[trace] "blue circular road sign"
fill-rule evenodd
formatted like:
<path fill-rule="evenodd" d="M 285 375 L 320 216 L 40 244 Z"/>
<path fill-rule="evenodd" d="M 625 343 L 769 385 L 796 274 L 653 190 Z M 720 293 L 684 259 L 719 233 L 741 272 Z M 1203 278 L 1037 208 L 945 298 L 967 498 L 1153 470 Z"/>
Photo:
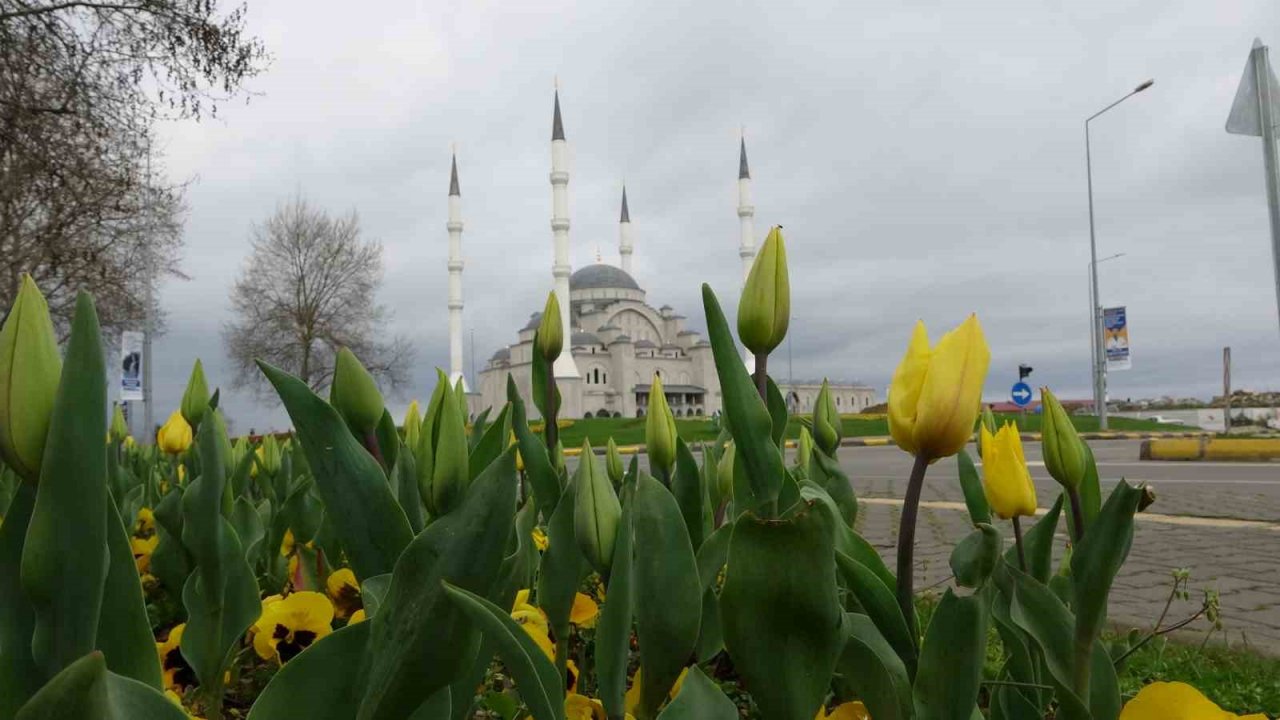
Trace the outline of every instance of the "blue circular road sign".
<path fill-rule="evenodd" d="M 1014 404 L 1021 408 L 1025 407 L 1031 404 L 1034 395 L 1031 386 L 1024 382 L 1018 382 L 1012 386 L 1011 393 L 1011 398 Z"/>

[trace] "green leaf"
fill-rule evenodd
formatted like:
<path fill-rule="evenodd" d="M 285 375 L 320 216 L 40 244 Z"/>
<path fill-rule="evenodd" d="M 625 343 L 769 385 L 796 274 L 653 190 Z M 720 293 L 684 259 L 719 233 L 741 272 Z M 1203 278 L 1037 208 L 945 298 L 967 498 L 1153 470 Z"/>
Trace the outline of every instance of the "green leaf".
<path fill-rule="evenodd" d="M 1058 716 L 1061 720 L 1088 720 L 1091 716 L 1083 701 L 1071 691 L 1074 641 L 1073 632 L 1076 620 L 1054 593 L 1047 587 L 1033 578 L 1013 568 L 1007 568 L 1014 579 L 1010 613 L 1012 620 L 1030 636 L 1039 648 L 1056 689 Z"/>
<path fill-rule="evenodd" d="M 406 517 L 412 533 L 416 535 L 426 526 L 421 496 L 417 482 L 417 472 L 413 454 L 402 446 L 391 474 L 391 480 L 397 500 Z"/>
<path fill-rule="evenodd" d="M 414 539 L 398 560 L 385 601 L 371 620 L 368 675 L 359 715 L 370 720 L 387 720 L 407 717 L 432 694 L 449 683 L 467 667 L 479 644 L 479 632 L 443 594 L 443 581 L 482 595 L 488 594 L 496 580 L 515 511 L 514 451 L 507 451 L 473 482 L 457 509 L 436 520 Z"/>
<path fill-rule="evenodd" d="M 1102 506 L 1101 491 L 1096 461 L 1092 449 L 1084 442 L 1086 454 L 1085 474 L 1079 490 L 1086 527 L 1096 518 Z"/>
<path fill-rule="evenodd" d="M 920 720 L 946 719 L 967 720 L 971 718 L 977 701 L 985 652 L 988 614 L 981 594 L 960 598 L 948 588 L 931 619 L 923 642 L 918 672 L 914 684 L 913 695 L 916 717 Z"/>
<path fill-rule="evenodd" d="M 1121 695 L 1117 673 L 1110 654 L 1102 643 L 1095 642 L 1092 649 L 1090 688 L 1090 710 L 1093 720 L 1116 720 L 1120 715 L 1122 707 Z"/>
<path fill-rule="evenodd" d="M 837 565 L 848 589 L 856 598 L 867 616 L 900 659 L 907 672 L 907 677 L 914 677 L 918 660 L 916 642 L 898 605 L 894 591 L 888 586 L 869 568 L 837 550 L 836 555 Z"/>
<path fill-rule="evenodd" d="M 181 542 L 182 532 L 182 499 L 186 491 L 180 486 L 171 489 L 155 507 L 154 514 L 158 544 L 151 558 L 151 572 L 168 590 L 175 593 L 180 592 L 182 586 L 192 569 L 192 558 Z"/>
<path fill-rule="evenodd" d="M 774 443 L 780 450 L 783 446 L 789 414 L 785 399 L 771 377 L 766 376 L 766 404 L 771 420 L 771 437 Z"/>
<path fill-rule="evenodd" d="M 978 588 L 986 582 L 1002 557 L 1003 541 L 1000 532 L 990 524 L 979 523 L 974 530 L 955 546 L 950 557 L 950 565 L 957 584 L 963 587 Z"/>
<path fill-rule="evenodd" d="M 366 613 L 366 617 L 371 619 L 378 611 L 385 599 L 391 584 L 392 574 L 388 573 L 366 579 L 361 584 L 361 596 Z"/>
<path fill-rule="evenodd" d="M 549 520 L 559 501 L 561 492 L 560 482 L 556 471 L 552 465 L 545 446 L 529 429 L 524 403 L 512 377 L 508 374 L 507 395 L 511 408 L 512 427 L 516 436 L 526 475 L 532 486 L 533 498 L 542 516 Z"/>
<path fill-rule="evenodd" d="M 739 717 L 736 705 L 728 698 L 714 681 L 695 665 L 691 667 L 677 695 L 658 716 L 660 720 L 735 720 Z"/>
<path fill-rule="evenodd" d="M 957 460 L 959 479 L 965 502 L 971 521 L 975 526 L 981 523 L 991 524 L 991 515 L 979 473 L 971 457 L 964 448 L 956 455 Z"/>
<path fill-rule="evenodd" d="M 635 544 L 635 606 L 643 683 L 637 717 L 641 720 L 653 718 L 694 651 L 698 637 L 702 600 L 696 561 L 679 505 L 666 487 L 646 474 L 640 474 L 632 503 L 634 507 L 634 536 L 643 540 Z"/>
<path fill-rule="evenodd" d="M 909 720 L 912 716 L 911 684 L 907 669 L 899 655 L 886 639 L 870 617 L 851 613 L 844 616 L 847 639 L 836 668 L 837 673 L 853 690 L 863 702 L 875 720 Z"/>
<path fill-rule="evenodd" d="M 161 671 L 136 565 L 128 537 L 113 499 L 108 496 L 107 527 L 107 548 L 109 564 L 95 646 L 104 653 L 109 669 L 117 674 L 131 678 L 159 690 L 163 690 Z"/>
<path fill-rule="evenodd" d="M 333 521 L 342 545 L 358 578 L 391 572 L 397 559 L 413 537 L 411 528 L 378 464 L 351 434 L 345 422 L 335 409 L 312 392 L 305 383 L 274 367 L 260 361 L 259 366 L 275 388 L 288 411 L 326 507 L 334 509 Z"/>
<path fill-rule="evenodd" d="M 700 547 L 703 541 L 703 502 L 705 494 L 701 479 L 701 472 L 691 451 L 682 439 L 677 438 L 675 471 L 671 483 L 671 490 L 678 504 L 688 532 L 692 546 L 695 550 Z"/>
<path fill-rule="evenodd" d="M 395 420 L 384 407 L 382 416 L 375 430 L 375 438 L 385 464 L 384 472 L 389 475 L 390 469 L 395 467 L 401 450 L 401 440 Z"/>
<path fill-rule="evenodd" d="M 504 406 L 498 417 L 479 438 L 475 445 L 470 452 L 469 465 L 472 481 L 476 477 L 507 448 L 511 433 L 510 422 L 510 404 Z M 482 427 L 477 423 L 476 428 Z"/>
<path fill-rule="evenodd" d="M 836 550 L 846 555 L 871 569 L 887 587 L 896 587 L 896 579 L 874 547 L 845 523 L 839 521 L 839 510 L 831 496 L 821 487 L 811 481 L 801 481 L 800 486 L 801 498 L 807 502 L 817 502 L 816 507 L 828 517 Z"/>
<path fill-rule="evenodd" d="M 838 462 L 815 447 L 811 459 L 809 474 L 811 480 L 822 487 L 831 497 L 839 511 L 839 518 L 852 529 L 854 526 L 858 512 L 858 502 L 849 479 L 840 467 Z"/>
<path fill-rule="evenodd" d="M 634 571 L 633 566 L 633 538 L 634 532 L 633 501 L 624 504 L 604 603 L 600 610 L 595 640 L 595 659 L 599 690 L 599 697 L 610 717 L 622 717 L 625 711 L 625 694 L 627 687 L 627 668 L 629 656 L 633 614 Z"/>
<path fill-rule="evenodd" d="M 1142 494 L 1141 489 L 1130 485 L 1122 479 L 1114 489 L 1094 521 L 1086 526 L 1085 536 L 1076 544 L 1071 561 L 1073 584 L 1073 608 L 1082 633 L 1091 638 L 1098 637 L 1106 616 L 1108 598 L 1114 578 L 1127 557 L 1133 538 L 1133 517 Z"/>
<path fill-rule="evenodd" d="M 725 412 L 735 443 L 735 473 L 740 466 L 748 479 L 742 497 L 734 496 L 735 512 L 758 511 L 770 505 L 778 498 L 784 473 L 782 456 L 772 438 L 772 422 L 770 414 L 746 370 L 720 305 L 710 287 L 704 283 L 702 290 L 703 301 L 716 369 L 720 380 Z"/>
<path fill-rule="evenodd" d="M 733 663 L 764 717 L 774 720 L 811 720 L 824 699 L 836 663 L 843 648 L 842 613 L 837 596 L 834 549 L 829 517 L 810 505 L 786 520 L 765 520 L 746 513 L 735 521 L 720 604 L 725 644 Z"/>
<path fill-rule="evenodd" d="M 246 497 L 241 496 L 233 504 L 230 520 L 233 529 L 240 541 L 245 553 L 246 560 L 252 569 L 261 551 L 261 543 L 265 535 L 265 529 L 259 509 Z"/>
<path fill-rule="evenodd" d="M 546 400 L 548 378 L 550 369 L 541 353 L 535 350 L 532 354 L 531 379 L 531 393 L 534 403 L 542 418 L 546 419 L 552 414 L 548 410 Z M 558 415 L 562 401 L 562 397 L 557 385 L 555 391 L 555 397 L 554 414 Z M 534 347 L 537 348 L 537 335 L 535 331 Z"/>
<path fill-rule="evenodd" d="M 185 720 L 186 714 L 156 690 L 148 685 L 108 672 L 102 653 L 95 651 L 70 664 L 55 676 L 18 711 L 16 720 L 134 720 L 141 717 L 150 720 Z"/>
<path fill-rule="evenodd" d="M 564 720 L 563 682 L 552 663 L 523 628 L 512 619 L 509 611 L 502 609 L 478 595 L 445 583 L 445 591 L 452 603 L 489 637 L 494 640 L 503 663 L 514 679 L 524 701 L 535 720 Z"/>
<path fill-rule="evenodd" d="M 294 720 L 301 717 L 310 720 L 350 720 L 357 716 L 361 687 L 360 668 L 363 662 L 370 635 L 370 620 L 337 630 L 316 642 L 280 668 L 253 704 L 247 720 Z"/>
<path fill-rule="evenodd" d="M 725 524 L 712 533 L 697 551 L 696 556 L 697 569 L 699 576 L 702 591 L 710 589 L 715 583 L 722 569 L 727 561 L 729 546 L 732 535 L 732 524 Z"/>
<path fill-rule="evenodd" d="M 36 498 L 22 551 L 21 582 L 35 616 L 30 652 L 47 678 L 94 650 L 108 564 L 107 547 L 107 505 L 106 444 L 107 413 L 105 365 L 96 311 L 91 297 L 82 291 L 77 298 L 72 328 L 46 441 Z"/>
<path fill-rule="evenodd" d="M 21 588 L 19 574 L 23 543 L 35 501 L 36 489 L 26 482 L 19 481 L 0 528 L 0 668 L 5 668 L 0 674 L 0 719 L 10 720 L 22 704 L 41 687 L 45 679 L 31 656 L 30 644 L 34 623 L 34 614 Z"/>
<path fill-rule="evenodd" d="M 537 581 L 537 604 L 546 614 L 555 638 L 567 638 L 570 631 L 570 614 L 579 583 L 588 571 L 589 567 L 576 542 L 574 521 L 576 502 L 574 488 L 569 488 L 562 495 L 547 525 L 548 548 L 542 555 Z"/>
<path fill-rule="evenodd" d="M 1064 502 L 1064 496 L 1060 494 L 1052 507 L 1024 534 L 1023 543 L 1028 565 L 1028 573 L 1041 583 L 1047 583 L 1052 573 L 1052 556 L 1056 533 Z M 1016 547 L 1010 547 L 1004 554 L 1006 562 L 1016 567 L 1018 563 Z"/>

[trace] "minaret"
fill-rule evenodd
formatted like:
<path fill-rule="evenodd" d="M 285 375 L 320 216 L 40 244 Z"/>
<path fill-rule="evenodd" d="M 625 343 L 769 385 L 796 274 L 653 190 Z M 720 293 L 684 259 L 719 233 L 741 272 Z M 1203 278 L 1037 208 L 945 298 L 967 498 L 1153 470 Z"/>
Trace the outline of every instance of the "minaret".
<path fill-rule="evenodd" d="M 739 254 L 742 260 L 743 276 L 744 283 L 749 274 L 756 255 L 756 244 L 754 232 L 754 209 L 751 196 L 751 180 L 745 147 L 745 136 L 740 141 L 740 158 L 738 182 L 739 199 L 737 213 L 740 219 L 740 243 Z"/>
<path fill-rule="evenodd" d="M 622 192 L 621 210 L 619 232 L 619 248 L 621 269 L 628 274 L 632 274 L 632 265 L 633 239 L 625 186 L 624 184 Z"/>
<path fill-rule="evenodd" d="M 469 389 L 463 371 L 462 313 L 463 309 L 462 279 L 463 263 L 461 251 L 461 239 L 463 228 L 461 216 L 461 202 L 456 159 L 456 153 L 452 157 L 451 175 L 448 199 L 448 215 L 447 228 L 449 236 L 449 254 L 448 258 L 449 284 L 448 306 L 449 310 L 449 381 L 455 385 L 460 377 L 463 381 L 463 389 Z"/>
<path fill-rule="evenodd" d="M 552 165 L 550 176 L 553 198 L 553 215 L 551 220 L 554 242 L 554 262 L 553 266 L 554 288 L 560 306 L 564 331 L 567 340 L 572 334 L 570 315 L 570 297 L 569 222 L 567 199 L 567 188 L 569 177 L 567 162 L 567 144 L 565 138 L 557 89 L 555 95 L 551 149 Z M 554 364 L 554 375 L 558 378 L 577 378 L 579 374 L 567 341 L 564 350 Z"/>

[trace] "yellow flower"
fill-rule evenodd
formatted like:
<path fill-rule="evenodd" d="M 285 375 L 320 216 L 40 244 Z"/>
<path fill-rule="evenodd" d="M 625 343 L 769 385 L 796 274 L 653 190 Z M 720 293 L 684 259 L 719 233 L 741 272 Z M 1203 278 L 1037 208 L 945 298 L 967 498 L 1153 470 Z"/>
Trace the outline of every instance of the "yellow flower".
<path fill-rule="evenodd" d="M 362 608 L 352 613 L 348 621 L 348 625 L 353 625 L 365 621 L 367 618 L 365 610 Z"/>
<path fill-rule="evenodd" d="M 820 707 L 814 720 L 871 720 L 871 716 L 861 701 L 845 702 L 833 709 L 831 713 L 826 713 L 825 708 Z"/>
<path fill-rule="evenodd" d="M 540 528 L 536 527 L 531 532 L 533 542 L 539 551 L 546 551 L 549 546 L 549 539 L 545 531 Z"/>
<path fill-rule="evenodd" d="M 190 447 L 193 437 L 192 428 L 183 417 L 180 411 L 174 411 L 157 433 L 156 442 L 160 449 L 167 453 L 175 455 L 183 453 Z"/>
<path fill-rule="evenodd" d="M 985 495 L 992 510 L 1003 520 L 1018 516 L 1034 516 L 1036 508 L 1036 498 L 1034 485 L 1026 465 L 1020 435 L 1015 426 L 1007 422 L 994 435 L 983 425 L 980 430 Z"/>
<path fill-rule="evenodd" d="M 133 531 L 133 535 L 140 537 L 146 537 L 150 535 L 154 532 L 154 515 L 152 510 L 147 507 L 141 507 L 138 511 Z"/>
<path fill-rule="evenodd" d="M 295 549 L 295 539 L 291 529 L 286 529 L 286 532 L 282 538 L 279 552 L 281 556 L 287 557 L 293 554 Z"/>
<path fill-rule="evenodd" d="M 326 636 L 332 631 L 331 626 L 334 615 L 333 605 L 324 594 L 310 591 L 300 591 L 273 602 L 264 601 L 262 614 L 253 627 L 253 644 L 256 653 L 265 660 L 276 659 L 280 664 L 288 661 L 316 641 Z"/>
<path fill-rule="evenodd" d="M 130 435 L 124 438 L 123 443 L 126 448 L 132 448 L 137 444 L 133 437 Z"/>
<path fill-rule="evenodd" d="M 529 603 L 530 589 L 522 589 L 517 594 L 511 614 L 512 619 L 523 628 L 550 659 L 554 659 L 555 653 L 555 647 L 550 638 L 549 622 L 544 612 L 539 608 Z"/>
<path fill-rule="evenodd" d="M 150 560 L 159 542 L 159 537 L 154 535 L 149 538 L 142 538 L 134 537 L 130 539 L 130 545 L 137 569 L 140 575 L 148 573 L 150 568 Z"/>
<path fill-rule="evenodd" d="M 624 698 L 624 708 L 627 715 L 631 716 L 638 707 L 642 690 L 642 676 L 641 671 L 638 667 L 631 679 L 631 686 L 626 692 Z M 689 670 L 687 666 L 680 673 L 668 694 L 668 699 L 674 699 L 679 693 Z"/>
<path fill-rule="evenodd" d="M 1144 687 L 1121 711 L 1120 720 L 1266 720 L 1266 715 L 1261 713 L 1240 716 L 1223 710 L 1192 686 L 1181 682 L 1155 682 Z"/>
<path fill-rule="evenodd" d="M 607 716 L 601 701 L 571 692 L 565 698 L 565 714 L 566 720 L 606 720 Z"/>
<path fill-rule="evenodd" d="M 585 628 L 594 627 L 599 613 L 598 605 L 591 597 L 578 591 L 575 595 L 570 615 L 570 620 L 572 624 Z"/>
<path fill-rule="evenodd" d="M 198 682 L 194 672 L 183 656 L 180 650 L 181 639 L 185 628 L 185 622 L 172 628 L 164 641 L 156 643 L 157 650 L 162 670 L 164 687 L 180 692 L 183 688 L 195 686 Z"/>
<path fill-rule="evenodd" d="M 961 325 L 947 332 L 931 350 L 925 325 L 918 320 L 906 352 L 893 377 L 888 400 L 890 433 L 904 451 L 933 461 L 957 453 L 970 439 L 980 408 L 982 389 L 990 359 L 990 353 L 976 316 L 971 314 Z"/>
<path fill-rule="evenodd" d="M 348 568 L 342 568 L 330 574 L 326 583 L 326 591 L 334 604 L 337 618 L 345 618 L 357 610 L 362 609 L 362 600 L 360 586 L 352 570 Z"/>

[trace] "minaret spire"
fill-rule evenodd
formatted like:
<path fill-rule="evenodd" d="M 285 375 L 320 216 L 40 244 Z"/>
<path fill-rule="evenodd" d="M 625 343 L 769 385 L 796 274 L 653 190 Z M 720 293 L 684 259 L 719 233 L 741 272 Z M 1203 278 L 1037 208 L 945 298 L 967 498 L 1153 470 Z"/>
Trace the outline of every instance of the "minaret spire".
<path fill-rule="evenodd" d="M 448 216 L 447 227 L 449 238 L 448 270 L 449 274 L 448 295 L 449 323 L 449 352 L 450 382 L 455 384 L 462 379 L 464 389 L 469 389 L 463 371 L 462 313 L 463 309 L 462 274 L 464 264 L 461 252 L 461 242 L 463 227 L 461 212 L 461 201 L 455 150 L 452 157 L 450 186 L 448 198 Z"/>
<path fill-rule="evenodd" d="M 572 332 L 570 309 L 570 277 L 571 271 L 569 247 L 569 232 L 570 224 L 567 201 L 567 187 L 569 180 L 567 157 L 568 152 L 564 132 L 557 86 L 555 97 L 551 148 L 552 164 L 550 176 L 553 200 L 553 213 L 550 225 L 553 231 L 554 254 L 553 275 L 555 291 L 562 315 L 562 325 L 567 338 Z M 556 378 L 577 378 L 579 374 L 571 352 L 565 350 L 555 361 L 553 371 Z M 574 413 L 574 408 L 566 408 L 565 412 Z"/>
<path fill-rule="evenodd" d="M 738 186 L 739 198 L 737 212 L 740 219 L 740 243 L 739 252 L 742 263 L 744 283 L 749 274 L 756 255 L 756 244 L 754 232 L 754 208 L 752 204 L 751 181 L 745 147 L 745 132 L 740 141 L 740 156 Z"/>
<path fill-rule="evenodd" d="M 745 136 L 743 135 L 740 140 L 740 150 L 739 179 L 750 179 L 750 175 L 746 152 L 745 145 Z"/>
<path fill-rule="evenodd" d="M 633 245 L 632 226 L 630 221 L 628 204 L 625 183 L 622 189 L 622 194 L 619 233 L 619 249 L 621 269 L 628 274 L 632 274 L 632 259 Z"/>

